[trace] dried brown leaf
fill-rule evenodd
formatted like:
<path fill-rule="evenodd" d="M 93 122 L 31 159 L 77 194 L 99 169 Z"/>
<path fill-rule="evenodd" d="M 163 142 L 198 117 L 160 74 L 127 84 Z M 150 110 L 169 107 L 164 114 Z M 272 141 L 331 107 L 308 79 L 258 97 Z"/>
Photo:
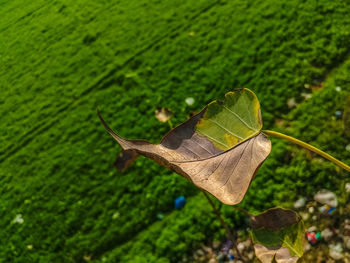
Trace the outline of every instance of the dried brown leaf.
<path fill-rule="evenodd" d="M 107 130 L 122 147 L 124 151 L 134 151 L 138 154 L 143 155 L 172 170 L 193 182 L 196 186 L 207 191 L 212 194 L 224 203 L 233 205 L 241 202 L 258 168 L 266 158 L 270 152 L 271 148 L 271 144 L 269 140 L 265 135 L 261 133 L 226 151 L 216 148 L 212 142 L 205 137 L 198 135 L 195 131 L 195 127 L 207 109 L 205 108 L 198 114 L 193 116 L 185 122 L 172 130 L 164 136 L 160 143 L 155 145 L 143 140 L 128 140 L 121 137 L 112 131 L 103 119 L 100 113 L 98 113 L 103 124 Z"/>
<path fill-rule="evenodd" d="M 259 101 L 254 93 L 247 89 L 238 89 L 226 94 L 223 101 L 214 101 L 207 105 L 202 111 L 172 130 L 164 136 L 160 143 L 155 145 L 143 140 L 127 140 L 114 133 L 105 122 L 99 113 L 99 117 L 107 130 L 122 147 L 125 152 L 118 167 L 124 169 L 139 155 L 143 155 L 187 178 L 200 188 L 214 195 L 225 204 L 237 204 L 242 200 L 258 168 L 267 157 L 271 149 L 271 144 L 268 138 L 261 132 L 262 124 Z M 163 109 L 157 113 L 161 121 L 166 120 L 168 116 L 162 116 L 167 112 Z"/>

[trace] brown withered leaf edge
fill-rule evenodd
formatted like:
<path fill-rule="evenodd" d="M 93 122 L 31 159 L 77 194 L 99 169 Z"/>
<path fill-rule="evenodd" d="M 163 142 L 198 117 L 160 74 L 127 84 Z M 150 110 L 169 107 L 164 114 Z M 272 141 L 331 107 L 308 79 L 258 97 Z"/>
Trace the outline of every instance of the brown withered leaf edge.
<path fill-rule="evenodd" d="M 290 225 L 298 223 L 300 219 L 297 214 L 297 213 L 291 210 L 280 208 L 272 208 L 260 214 L 255 216 L 251 216 L 251 225 L 253 229 L 265 228 L 266 229 L 270 230 L 277 231 L 282 228 Z"/>

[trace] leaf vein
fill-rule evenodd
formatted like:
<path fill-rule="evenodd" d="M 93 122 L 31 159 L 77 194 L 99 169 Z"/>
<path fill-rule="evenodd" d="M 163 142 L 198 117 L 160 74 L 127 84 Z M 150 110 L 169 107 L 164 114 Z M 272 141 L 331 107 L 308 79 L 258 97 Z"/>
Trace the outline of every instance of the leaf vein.
<path fill-rule="evenodd" d="M 234 133 L 227 129 L 217 122 L 211 119 L 208 119 L 208 121 L 210 121 L 218 125 L 218 126 L 226 131 L 232 135 L 242 140 L 244 139 L 240 136 Z"/>
<path fill-rule="evenodd" d="M 226 185 L 228 181 L 234 173 L 236 168 L 240 162 L 242 158 L 242 157 L 244 154 L 246 149 L 250 143 L 250 140 L 245 147 L 241 150 L 241 153 L 239 158 L 232 171 L 229 175 L 226 181 L 221 187 L 221 188 Z M 227 163 L 226 163 L 224 171 L 225 169 L 226 171 L 226 167 Z"/>
<path fill-rule="evenodd" d="M 233 111 L 232 111 L 224 105 L 222 105 L 223 109 L 224 107 L 225 109 L 233 114 L 243 123 L 250 129 L 254 131 L 257 130 L 252 127 L 245 121 L 236 113 Z"/>

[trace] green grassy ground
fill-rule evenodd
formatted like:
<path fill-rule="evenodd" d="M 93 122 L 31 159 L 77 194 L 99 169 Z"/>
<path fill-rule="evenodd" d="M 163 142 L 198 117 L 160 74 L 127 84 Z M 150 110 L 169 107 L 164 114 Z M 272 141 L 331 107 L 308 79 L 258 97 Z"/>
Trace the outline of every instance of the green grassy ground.
<path fill-rule="evenodd" d="M 350 90 L 350 64 L 348 58 L 350 47 L 350 7 L 344 1 L 242 1 L 161 1 L 68 1 L 10 1 L 0 0 L 0 111 L 1 115 L 0 132 L 0 262 L 84 262 L 88 256 L 94 262 L 176 262 L 204 242 L 224 238 L 224 234 L 204 198 L 188 181 L 144 158 L 140 158 L 124 173 L 117 172 L 112 165 L 121 149 L 107 134 L 97 118 L 96 109 L 98 105 L 104 117 L 121 135 L 130 138 L 141 138 L 156 142 L 169 130 L 169 126 L 156 120 L 153 113 L 157 107 L 168 107 L 175 113 L 172 121 L 175 125 L 187 119 L 190 112 L 198 111 L 211 100 L 221 98 L 229 90 L 244 87 L 255 91 L 262 105 L 265 128 L 280 130 L 309 142 L 350 164 L 350 152 L 344 149 L 349 142 L 342 121 L 333 119 L 336 110 L 344 110 Z M 255 178 L 241 206 L 256 212 L 275 205 L 289 206 L 301 195 L 311 198 L 315 191 L 324 187 L 337 192 L 343 203 L 347 200 L 343 193 L 343 187 L 348 175 L 331 164 L 278 140 L 273 140 L 272 153 Z M 231 226 L 244 227 L 244 219 L 227 206 L 221 206 L 221 210 Z M 173 211 L 173 200 L 178 195 L 189 197 L 186 207 L 180 211 Z M 304 85 L 321 83 L 324 87 L 307 100 L 301 94 L 312 92 Z M 294 110 L 287 107 L 287 100 L 294 97 L 299 104 Z M 12 223 L 17 214 L 22 214 L 24 224 Z M 196 98 L 192 107 L 184 104 L 187 97 Z M 160 221 L 156 218 L 159 211 L 166 216 Z"/>

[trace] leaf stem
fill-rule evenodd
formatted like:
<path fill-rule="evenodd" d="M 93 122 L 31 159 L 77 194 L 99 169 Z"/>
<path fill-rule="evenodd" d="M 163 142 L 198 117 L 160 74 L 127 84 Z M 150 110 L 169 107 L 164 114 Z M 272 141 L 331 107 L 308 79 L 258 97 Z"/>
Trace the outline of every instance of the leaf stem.
<path fill-rule="evenodd" d="M 220 212 L 217 210 L 214 204 L 206 192 L 204 190 L 202 191 L 205 196 L 209 202 L 212 207 L 214 212 L 218 218 L 220 220 L 221 224 L 226 231 L 227 234 L 232 243 L 232 244 L 235 249 L 237 253 L 237 256 L 241 259 L 243 259 L 241 253 L 240 255 L 240 251 L 238 249 L 236 240 L 233 235 L 228 226 L 225 222 L 221 216 Z"/>
<path fill-rule="evenodd" d="M 253 215 L 250 213 L 246 210 L 240 207 L 236 206 L 232 206 L 234 210 L 238 211 L 245 214 L 246 216 L 250 217 Z"/>
<path fill-rule="evenodd" d="M 313 146 L 302 141 L 287 135 L 277 132 L 269 130 L 263 130 L 263 134 L 264 133 L 270 136 L 279 138 L 287 140 L 302 147 L 314 152 L 315 153 L 327 159 L 342 168 L 349 172 L 350 172 L 350 167 L 344 163 L 335 158 L 319 149 Z"/>

